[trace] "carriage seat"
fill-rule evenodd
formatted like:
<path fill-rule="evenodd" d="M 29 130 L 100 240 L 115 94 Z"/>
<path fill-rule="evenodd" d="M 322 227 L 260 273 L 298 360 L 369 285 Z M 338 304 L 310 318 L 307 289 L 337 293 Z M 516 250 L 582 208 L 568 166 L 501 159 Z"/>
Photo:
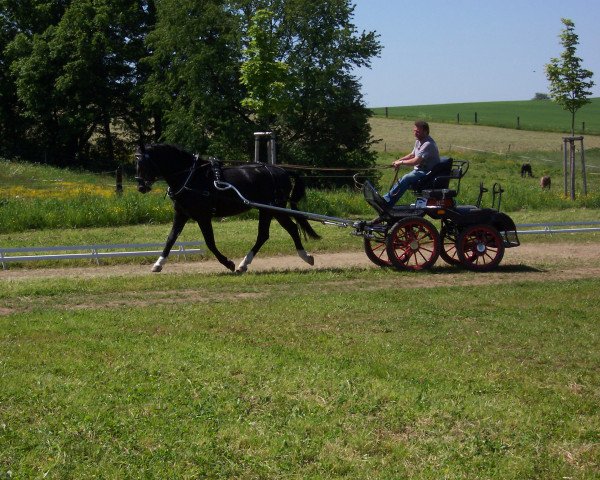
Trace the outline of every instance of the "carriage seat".
<path fill-rule="evenodd" d="M 452 172 L 453 158 L 442 157 L 438 163 L 418 182 L 414 185 L 412 189 L 416 194 L 420 194 L 424 190 L 444 189 L 448 189 L 450 180 L 452 177 L 453 179 Z"/>

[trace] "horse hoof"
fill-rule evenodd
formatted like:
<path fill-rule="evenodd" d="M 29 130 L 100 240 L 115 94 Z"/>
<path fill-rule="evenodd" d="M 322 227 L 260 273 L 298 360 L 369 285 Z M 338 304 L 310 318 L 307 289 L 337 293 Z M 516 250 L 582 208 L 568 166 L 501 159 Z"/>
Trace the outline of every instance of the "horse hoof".
<path fill-rule="evenodd" d="M 309 265 L 314 266 L 315 260 L 314 262 L 314 257 L 312 255 L 308 255 L 305 261 L 309 264 Z"/>
<path fill-rule="evenodd" d="M 156 273 L 161 272 L 163 267 L 160 265 L 154 265 L 151 270 L 151 272 Z"/>
<path fill-rule="evenodd" d="M 247 272 L 248 268 L 246 267 L 238 267 L 235 271 L 236 274 L 242 274 Z"/>
<path fill-rule="evenodd" d="M 234 262 L 232 261 L 227 261 L 225 265 L 225 267 L 231 271 L 231 272 L 235 272 L 236 271 L 236 267 Z"/>

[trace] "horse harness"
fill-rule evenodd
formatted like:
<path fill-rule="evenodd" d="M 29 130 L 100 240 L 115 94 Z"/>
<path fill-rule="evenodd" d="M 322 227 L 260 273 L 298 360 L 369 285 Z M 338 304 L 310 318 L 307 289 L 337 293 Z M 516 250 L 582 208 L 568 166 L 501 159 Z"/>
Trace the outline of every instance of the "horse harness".
<path fill-rule="evenodd" d="M 167 195 L 173 200 L 182 193 L 186 191 L 193 192 L 198 192 L 207 198 L 211 195 L 209 190 L 199 190 L 189 187 L 188 185 L 196 171 L 201 170 L 209 166 L 210 166 L 215 180 L 220 180 L 222 171 L 220 160 L 213 157 L 209 158 L 209 163 L 198 166 L 199 156 L 194 154 L 194 163 L 187 171 L 189 170 L 189 174 L 181 187 L 175 192 L 169 186 L 167 190 Z"/>
<path fill-rule="evenodd" d="M 170 186 L 167 190 L 167 194 L 172 201 L 176 201 L 177 197 L 186 192 L 192 192 L 199 193 L 205 200 L 213 216 L 216 212 L 216 194 L 209 188 L 198 189 L 190 187 L 189 185 L 195 173 L 200 170 L 205 170 L 205 174 L 208 180 L 212 175 L 212 180 L 218 182 L 222 180 L 223 174 L 222 162 L 218 159 L 213 157 L 209 158 L 208 163 L 198 166 L 199 156 L 195 154 L 194 159 L 194 164 L 190 167 L 188 176 L 181 187 L 177 191 L 173 191 Z M 286 200 L 284 193 L 278 186 L 271 169 L 267 168 L 267 165 L 261 164 L 255 166 L 265 167 L 270 176 L 275 193 L 275 197 L 273 203 L 278 203 Z M 229 199 L 221 197 L 220 201 L 238 202 L 238 200 Z M 211 181 L 208 185 L 212 185 Z"/>

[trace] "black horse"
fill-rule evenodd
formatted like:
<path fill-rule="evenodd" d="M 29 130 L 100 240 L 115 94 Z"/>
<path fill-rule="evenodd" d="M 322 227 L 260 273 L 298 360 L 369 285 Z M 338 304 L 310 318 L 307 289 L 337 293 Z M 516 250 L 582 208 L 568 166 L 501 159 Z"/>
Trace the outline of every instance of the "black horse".
<path fill-rule="evenodd" d="M 160 272 L 177 238 L 190 218 L 195 220 L 201 229 L 206 245 L 220 263 L 232 271 L 236 271 L 235 264 L 217 249 L 211 221 L 213 217 L 225 217 L 237 215 L 250 209 L 232 190 L 222 191 L 215 187 L 214 182 L 219 179 L 235 186 L 245 198 L 256 203 L 284 208 L 289 201 L 291 209 L 297 209 L 297 202 L 305 196 L 305 185 L 299 177 L 292 178 L 288 172 L 277 166 L 254 163 L 235 167 L 221 168 L 219 163 L 199 159 L 190 153 L 172 145 L 164 144 L 155 144 L 139 149 L 136 153 L 138 191 L 147 193 L 158 178 L 163 178 L 169 186 L 168 194 L 173 202 L 175 211 L 173 225 L 161 255 L 152 268 L 152 272 Z M 301 258 L 310 265 L 314 265 L 314 258 L 303 249 L 298 227 L 308 236 L 315 239 L 320 238 L 305 218 L 295 217 L 296 223 L 289 214 L 260 208 L 258 232 L 255 244 L 238 266 L 237 272 L 245 272 L 255 256 L 268 238 L 271 220 L 275 218 L 290 235 Z"/>

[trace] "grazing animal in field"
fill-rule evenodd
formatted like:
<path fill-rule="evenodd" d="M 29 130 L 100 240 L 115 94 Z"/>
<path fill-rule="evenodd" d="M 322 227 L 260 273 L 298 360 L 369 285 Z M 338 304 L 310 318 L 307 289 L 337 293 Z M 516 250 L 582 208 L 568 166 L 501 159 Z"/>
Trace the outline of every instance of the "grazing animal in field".
<path fill-rule="evenodd" d="M 521 177 L 525 177 L 526 176 L 531 177 L 533 176 L 531 164 L 529 163 L 523 163 L 521 166 L 521 171 L 520 169 Z"/>
<path fill-rule="evenodd" d="M 540 185 L 542 189 L 550 189 L 551 187 L 551 178 L 547 175 L 545 175 L 541 177 L 540 181 Z"/>
<path fill-rule="evenodd" d="M 236 269 L 234 262 L 221 253 L 216 247 L 211 219 L 237 215 L 251 209 L 231 190 L 222 191 L 216 188 L 214 180 L 227 182 L 237 188 L 244 197 L 253 202 L 283 208 L 289 203 L 292 209 L 297 210 L 297 203 L 305 196 L 305 186 L 301 178 L 292 175 L 280 167 L 256 163 L 233 167 L 222 167 L 214 162 L 203 160 L 175 146 L 167 144 L 153 144 L 137 150 L 136 157 L 138 192 L 147 193 L 158 178 L 163 178 L 169 186 L 168 194 L 174 205 L 174 221 L 162 253 L 152 268 L 153 272 L 161 272 L 173 245 L 189 219 L 195 220 L 201 229 L 206 245 L 220 263 L 230 270 L 240 273 L 247 271 L 248 266 L 268 238 L 271 221 L 274 217 L 290 235 L 301 258 L 310 265 L 314 265 L 314 258 L 305 251 L 301 241 L 299 229 L 311 238 L 320 238 L 304 217 L 267 209 L 259 209 L 258 234 L 254 245 Z"/>

